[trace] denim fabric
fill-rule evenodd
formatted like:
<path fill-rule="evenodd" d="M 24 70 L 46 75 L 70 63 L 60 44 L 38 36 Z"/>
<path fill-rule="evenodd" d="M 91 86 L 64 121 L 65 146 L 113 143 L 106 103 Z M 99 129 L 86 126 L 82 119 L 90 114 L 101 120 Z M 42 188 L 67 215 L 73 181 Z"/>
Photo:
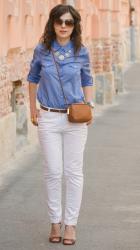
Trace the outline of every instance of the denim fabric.
<path fill-rule="evenodd" d="M 56 40 L 52 43 L 52 47 L 55 53 L 58 52 L 62 55 L 64 55 L 70 51 L 70 55 L 64 58 L 64 60 L 60 60 L 58 56 L 55 56 L 57 63 L 58 63 L 61 80 L 63 84 L 63 88 L 68 102 L 68 105 L 72 103 L 80 102 L 84 100 L 84 96 L 82 87 L 89 86 L 93 86 L 93 79 L 90 70 L 89 54 L 86 47 L 82 46 L 78 54 L 74 55 L 74 49 L 72 41 L 68 42 L 65 46 L 61 46 Z M 57 108 L 67 108 L 62 91 L 57 72 L 55 64 L 53 59 L 52 52 L 48 51 L 43 44 L 38 44 L 34 50 L 33 58 L 30 65 L 30 70 L 27 77 L 27 80 L 35 84 L 39 84 L 37 94 L 37 98 L 40 104 L 48 107 Z"/>

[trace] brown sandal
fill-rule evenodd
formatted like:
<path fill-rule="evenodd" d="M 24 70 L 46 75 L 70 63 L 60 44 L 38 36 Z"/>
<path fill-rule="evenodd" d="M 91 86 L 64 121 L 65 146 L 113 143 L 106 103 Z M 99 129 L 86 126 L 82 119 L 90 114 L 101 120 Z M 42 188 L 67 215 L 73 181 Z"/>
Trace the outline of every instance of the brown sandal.
<path fill-rule="evenodd" d="M 62 237 L 58 236 L 51 236 L 53 237 L 49 237 L 49 242 L 54 243 L 60 243 L 62 239 Z"/>
<path fill-rule="evenodd" d="M 73 238 L 63 238 L 63 244 L 66 245 L 74 245 L 76 241 L 75 237 Z M 66 225 L 65 228 L 66 230 L 66 227 L 70 227 L 68 226 L 75 228 L 75 226 L 71 225 Z"/>
<path fill-rule="evenodd" d="M 63 239 L 63 244 L 66 245 L 74 245 L 76 241 L 75 239 L 65 239 L 67 238 Z"/>
<path fill-rule="evenodd" d="M 49 237 L 49 242 L 54 243 L 60 243 L 62 239 L 62 237 L 61 236 L 53 235 Z M 54 225 L 59 225 L 61 230 L 61 225 L 62 227 L 61 223 L 52 223 L 52 225 L 56 224 Z"/>

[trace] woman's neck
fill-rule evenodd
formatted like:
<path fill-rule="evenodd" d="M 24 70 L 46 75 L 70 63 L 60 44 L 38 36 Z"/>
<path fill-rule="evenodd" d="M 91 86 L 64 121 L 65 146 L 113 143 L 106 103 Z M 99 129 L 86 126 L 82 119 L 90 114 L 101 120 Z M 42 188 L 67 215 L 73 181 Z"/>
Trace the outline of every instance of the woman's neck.
<path fill-rule="evenodd" d="M 70 38 L 65 39 L 61 38 L 56 38 L 57 42 L 62 46 L 65 46 L 70 40 Z"/>

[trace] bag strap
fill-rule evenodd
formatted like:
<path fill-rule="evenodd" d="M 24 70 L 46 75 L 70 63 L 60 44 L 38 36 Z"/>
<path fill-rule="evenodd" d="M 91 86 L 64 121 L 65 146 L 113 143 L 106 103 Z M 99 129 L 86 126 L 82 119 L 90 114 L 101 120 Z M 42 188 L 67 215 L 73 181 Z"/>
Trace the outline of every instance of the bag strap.
<path fill-rule="evenodd" d="M 53 58 L 56 68 L 59 80 L 62 91 L 63 95 L 66 105 L 68 105 L 68 102 L 64 92 L 63 85 L 61 80 L 59 71 L 57 62 L 56 61 L 53 49 L 51 47 L 51 53 L 52 51 Z"/>

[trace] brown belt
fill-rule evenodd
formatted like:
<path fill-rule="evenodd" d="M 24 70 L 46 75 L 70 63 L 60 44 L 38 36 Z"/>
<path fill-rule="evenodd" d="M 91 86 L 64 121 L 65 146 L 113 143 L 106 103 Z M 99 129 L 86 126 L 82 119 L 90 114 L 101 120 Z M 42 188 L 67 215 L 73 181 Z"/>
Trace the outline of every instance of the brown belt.
<path fill-rule="evenodd" d="M 45 107 L 41 105 L 40 104 L 41 109 L 52 112 L 66 113 L 67 113 L 67 109 L 53 109 Z"/>

